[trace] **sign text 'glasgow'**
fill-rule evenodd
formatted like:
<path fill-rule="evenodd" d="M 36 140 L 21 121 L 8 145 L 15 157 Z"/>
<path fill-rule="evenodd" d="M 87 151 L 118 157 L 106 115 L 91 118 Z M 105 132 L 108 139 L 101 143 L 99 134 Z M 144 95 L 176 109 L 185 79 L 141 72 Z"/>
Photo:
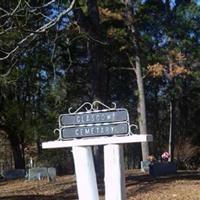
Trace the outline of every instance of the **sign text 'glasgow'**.
<path fill-rule="evenodd" d="M 127 110 L 123 109 L 115 109 L 117 110 L 109 111 L 107 110 L 95 112 L 86 112 L 71 114 L 65 114 L 61 115 L 59 121 L 61 126 L 78 125 L 85 124 L 89 124 L 106 123 L 110 123 L 127 121 L 128 119 L 128 115 Z"/>

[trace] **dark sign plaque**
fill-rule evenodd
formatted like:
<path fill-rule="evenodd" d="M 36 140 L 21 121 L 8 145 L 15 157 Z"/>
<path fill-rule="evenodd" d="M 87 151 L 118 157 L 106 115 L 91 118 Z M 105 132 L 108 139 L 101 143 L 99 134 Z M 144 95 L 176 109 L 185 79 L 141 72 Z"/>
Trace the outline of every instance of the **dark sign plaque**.
<path fill-rule="evenodd" d="M 64 114 L 60 116 L 59 120 L 60 126 L 78 125 L 85 124 L 91 124 L 106 123 L 110 123 L 119 122 L 128 121 L 128 113 L 126 109 L 118 109 L 114 110 L 107 110 L 88 112 L 83 112 L 72 114 Z"/>
<path fill-rule="evenodd" d="M 94 137 L 99 136 L 110 136 L 115 135 L 128 134 L 129 130 L 129 128 L 128 123 L 117 123 L 115 124 L 110 124 L 92 125 L 81 126 L 65 127 L 61 128 L 61 136 L 63 139 L 74 138 Z"/>
<path fill-rule="evenodd" d="M 83 138 L 92 137 L 120 135 L 128 135 L 132 134 L 131 129 L 132 125 L 130 125 L 129 116 L 127 109 L 123 108 L 116 108 L 116 104 L 113 102 L 114 107 L 109 107 L 99 101 L 95 101 L 92 103 L 86 102 L 81 105 L 78 109 L 71 113 L 72 108 L 68 109 L 69 114 L 61 114 L 59 117 L 59 128 L 54 131 L 59 133 L 59 139 L 64 140 L 76 138 Z M 85 113 L 80 111 L 85 110 Z"/>

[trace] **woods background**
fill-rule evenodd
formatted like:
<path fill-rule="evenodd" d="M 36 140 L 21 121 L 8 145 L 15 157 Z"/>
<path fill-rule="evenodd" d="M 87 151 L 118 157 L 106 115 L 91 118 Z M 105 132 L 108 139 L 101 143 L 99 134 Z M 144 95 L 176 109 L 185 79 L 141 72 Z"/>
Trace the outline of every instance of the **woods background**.
<path fill-rule="evenodd" d="M 154 142 L 149 146 L 143 146 L 143 153 L 139 145 L 133 145 L 125 146 L 125 159 L 127 168 L 138 168 L 141 158 L 152 154 L 159 160 L 163 151 L 170 151 L 180 169 L 197 169 L 200 165 L 200 67 L 200 6 L 199 1 L 191 0 L 155 0 L 137 1 L 127 0 L 123 1 L 117 0 L 112 1 L 106 0 L 101 1 L 91 0 L 84 1 L 80 0 L 67 1 L 63 0 L 54 1 L 36 0 L 15 0 L 9 1 L 1 0 L 0 5 L 0 170 L 14 168 L 27 168 L 31 157 L 33 159 L 35 166 L 56 166 L 59 173 L 73 173 L 73 167 L 70 150 L 41 150 L 41 142 L 58 138 L 53 134 L 59 114 L 68 112 L 69 107 L 77 108 L 85 101 L 91 102 L 97 99 L 108 105 L 114 102 L 120 107 L 126 107 L 130 114 L 131 122 L 139 125 L 139 133 L 153 134 Z"/>

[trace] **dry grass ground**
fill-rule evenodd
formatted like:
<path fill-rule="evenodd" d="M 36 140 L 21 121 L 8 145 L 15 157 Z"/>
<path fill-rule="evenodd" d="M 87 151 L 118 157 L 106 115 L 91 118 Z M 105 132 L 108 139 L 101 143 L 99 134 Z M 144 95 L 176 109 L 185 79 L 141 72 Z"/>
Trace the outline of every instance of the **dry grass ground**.
<path fill-rule="evenodd" d="M 200 200 L 200 172 L 180 172 L 176 175 L 161 177 L 157 177 L 157 178 L 146 175 L 134 170 L 135 171 L 128 171 L 126 177 L 126 185 L 128 200 Z M 75 178 L 74 176 L 65 176 L 57 178 L 56 182 L 52 183 L 48 183 L 47 180 L 35 181 L 30 181 L 18 180 L 12 181 L 0 182 L 0 199 L 3 200 L 67 200 L 71 200 L 78 199 L 77 194 Z M 103 188 L 104 187 L 100 186 L 101 194 L 101 200 L 103 200 Z"/>
<path fill-rule="evenodd" d="M 127 182 L 127 187 L 128 200 L 200 200 L 200 173 L 196 172 L 180 172 L 176 175 L 174 175 L 162 177 L 158 177 L 156 178 L 144 175 L 140 175 L 130 174 L 129 175 L 126 182 Z"/>

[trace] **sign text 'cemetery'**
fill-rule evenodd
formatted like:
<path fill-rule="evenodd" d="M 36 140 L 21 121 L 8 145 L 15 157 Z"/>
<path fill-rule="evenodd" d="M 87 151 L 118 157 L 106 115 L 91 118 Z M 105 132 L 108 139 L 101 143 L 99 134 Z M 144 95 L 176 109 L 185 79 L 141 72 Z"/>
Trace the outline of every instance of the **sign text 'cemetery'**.
<path fill-rule="evenodd" d="M 117 108 L 119 109 L 106 107 L 108 109 L 97 110 L 99 109 L 94 108 L 94 104 L 86 103 L 90 105 L 90 109 L 88 109 L 84 112 L 78 112 L 76 111 L 73 113 L 59 115 L 59 129 L 56 129 L 56 131 L 59 131 L 60 138 L 59 139 L 63 140 L 73 138 L 93 137 L 102 136 L 122 135 L 130 133 L 129 132 L 129 117 L 128 112 L 126 109 L 122 108 Z M 78 111 L 80 110 L 79 108 Z"/>

